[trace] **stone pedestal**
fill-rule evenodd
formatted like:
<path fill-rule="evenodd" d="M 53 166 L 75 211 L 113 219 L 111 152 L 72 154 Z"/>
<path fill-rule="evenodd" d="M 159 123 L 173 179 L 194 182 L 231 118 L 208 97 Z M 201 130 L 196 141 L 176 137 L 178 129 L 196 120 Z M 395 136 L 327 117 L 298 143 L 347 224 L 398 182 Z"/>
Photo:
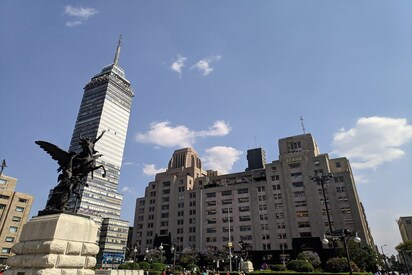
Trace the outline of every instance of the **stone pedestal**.
<path fill-rule="evenodd" d="M 70 214 L 52 214 L 54 215 L 39 216 L 32 219 L 23 227 L 19 242 L 13 246 L 12 251 L 16 255 L 9 257 L 7 263 L 11 268 L 6 271 L 5 275 L 85 275 L 94 274 L 93 268 L 96 264 L 96 258 L 99 248 L 96 244 L 98 225 L 89 218 Z"/>

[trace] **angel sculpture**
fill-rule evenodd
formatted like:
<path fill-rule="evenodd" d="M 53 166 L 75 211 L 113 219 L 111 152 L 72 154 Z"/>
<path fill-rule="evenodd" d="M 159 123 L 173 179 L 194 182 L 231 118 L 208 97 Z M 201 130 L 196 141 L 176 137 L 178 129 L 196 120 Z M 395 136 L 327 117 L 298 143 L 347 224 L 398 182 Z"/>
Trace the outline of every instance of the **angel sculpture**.
<path fill-rule="evenodd" d="M 102 176 L 106 177 L 106 171 L 103 165 L 96 165 L 96 159 L 102 156 L 94 148 L 95 144 L 103 135 L 105 131 L 103 131 L 100 136 L 95 139 L 89 138 L 83 138 L 79 136 L 80 143 L 82 150 L 79 152 L 66 152 L 55 145 L 45 141 L 35 141 L 39 146 L 49 154 L 52 158 L 58 162 L 59 167 L 57 171 L 62 173 L 58 177 L 58 185 L 53 190 L 44 210 L 40 212 L 61 211 L 68 211 L 68 203 L 73 194 L 77 195 L 79 198 L 79 190 L 82 185 L 88 186 L 85 181 L 88 174 L 91 173 L 93 179 L 93 171 L 102 168 L 104 172 Z M 77 211 L 75 206 L 73 212 Z"/>

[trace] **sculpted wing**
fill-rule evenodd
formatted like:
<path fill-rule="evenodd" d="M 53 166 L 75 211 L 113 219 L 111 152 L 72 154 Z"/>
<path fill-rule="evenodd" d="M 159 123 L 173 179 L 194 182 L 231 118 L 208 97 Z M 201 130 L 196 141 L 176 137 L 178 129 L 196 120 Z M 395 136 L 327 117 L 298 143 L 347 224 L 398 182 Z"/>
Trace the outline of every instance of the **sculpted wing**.
<path fill-rule="evenodd" d="M 67 168 L 68 165 L 70 165 L 70 162 L 74 153 L 65 152 L 67 151 L 61 149 L 55 145 L 45 141 L 35 141 L 36 145 L 37 144 L 44 150 L 52 157 L 52 159 L 56 160 L 61 168 Z"/>

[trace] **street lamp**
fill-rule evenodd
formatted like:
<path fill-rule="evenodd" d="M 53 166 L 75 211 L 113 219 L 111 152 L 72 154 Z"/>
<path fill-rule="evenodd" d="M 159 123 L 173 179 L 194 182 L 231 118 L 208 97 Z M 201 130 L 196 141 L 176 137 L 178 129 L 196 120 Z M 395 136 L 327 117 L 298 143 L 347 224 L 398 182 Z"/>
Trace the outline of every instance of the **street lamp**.
<path fill-rule="evenodd" d="M 344 229 L 341 236 L 330 236 L 332 237 L 332 241 L 336 238 L 340 240 L 343 243 L 346 254 L 347 262 L 349 269 L 349 271 L 350 275 L 352 275 L 352 270 L 350 256 L 347 244 L 350 238 L 354 236 L 354 238 L 353 239 L 355 243 L 359 243 L 362 241 L 361 240 L 358 236 L 357 232 L 355 232 L 355 236 L 350 230 L 347 229 Z M 324 239 L 322 241 L 323 244 L 326 245 L 330 242 L 329 241 L 324 235 Z"/>
<path fill-rule="evenodd" d="M 136 261 L 137 247 L 134 247 L 134 251 L 133 249 L 134 255 L 134 262 L 136 262 Z"/>
<path fill-rule="evenodd" d="M 311 180 L 315 182 L 319 185 L 321 186 L 323 197 L 325 205 L 328 222 L 328 223 L 330 234 L 333 232 L 332 227 L 329 211 L 329 209 L 326 196 L 324 185 L 328 180 L 334 176 L 330 173 L 326 174 L 327 173 L 316 173 L 315 175 L 310 177 L 310 181 Z M 315 162 L 315 165 L 319 165 L 319 161 Z"/>
<path fill-rule="evenodd" d="M 158 248 L 160 251 L 160 258 L 162 264 L 163 262 L 163 248 L 164 248 L 162 244 L 162 242 Z"/>
<path fill-rule="evenodd" d="M 328 223 L 329 230 L 331 235 L 333 234 L 332 225 L 330 217 L 329 209 L 324 186 L 327 181 L 330 181 L 328 180 L 334 176 L 330 173 L 328 173 L 328 174 L 319 172 L 309 178 L 313 181 L 320 185 L 321 187 L 324 201 L 326 212 Z M 334 254 L 336 254 L 335 248 L 336 248 L 334 240 L 332 240 L 333 250 L 334 250 Z M 315 161 L 315 165 L 317 166 L 319 165 L 319 161 Z"/>
<path fill-rule="evenodd" d="M 171 251 L 173 254 L 173 275 L 175 275 L 175 271 L 176 259 L 176 249 L 174 245 L 171 246 Z"/>
<path fill-rule="evenodd" d="M 387 246 L 387 244 L 383 245 L 382 244 L 381 249 L 384 260 L 386 272 L 387 274 L 389 270 L 388 268 L 388 265 L 386 259 L 386 255 L 384 253 L 383 247 Z"/>

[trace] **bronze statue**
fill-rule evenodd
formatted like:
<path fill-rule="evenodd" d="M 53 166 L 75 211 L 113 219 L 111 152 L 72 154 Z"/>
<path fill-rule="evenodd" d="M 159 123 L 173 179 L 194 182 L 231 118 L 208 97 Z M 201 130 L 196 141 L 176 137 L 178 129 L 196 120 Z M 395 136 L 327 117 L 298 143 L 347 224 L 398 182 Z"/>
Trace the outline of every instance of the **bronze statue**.
<path fill-rule="evenodd" d="M 78 152 L 66 152 L 55 145 L 45 141 L 35 141 L 39 146 L 49 154 L 52 158 L 58 162 L 59 167 L 57 171 L 62 173 L 58 177 L 58 185 L 53 190 L 44 210 L 39 212 L 39 214 L 52 212 L 55 211 L 65 211 L 69 210 L 67 206 L 69 201 L 73 194 L 77 195 L 77 200 L 79 197 L 79 190 L 82 185 L 87 187 L 88 185 L 85 181 L 88 174 L 91 173 L 93 179 L 93 171 L 102 168 L 104 172 L 102 176 L 106 177 L 106 171 L 103 165 L 96 165 L 96 159 L 102 156 L 94 148 L 95 144 L 103 135 L 106 131 L 103 131 L 100 136 L 95 139 L 79 137 L 82 151 Z M 73 212 L 77 211 L 75 206 Z"/>

